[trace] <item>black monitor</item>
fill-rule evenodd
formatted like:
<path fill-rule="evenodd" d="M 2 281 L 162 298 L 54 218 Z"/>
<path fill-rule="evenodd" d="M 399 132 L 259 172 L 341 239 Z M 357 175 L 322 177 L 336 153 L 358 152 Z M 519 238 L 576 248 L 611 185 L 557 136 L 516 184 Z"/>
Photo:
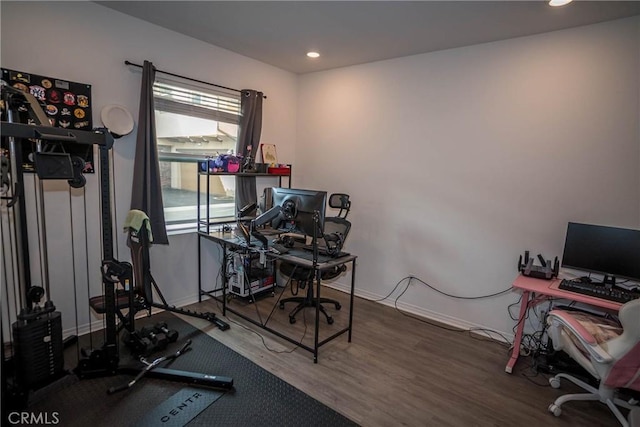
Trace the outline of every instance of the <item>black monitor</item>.
<path fill-rule="evenodd" d="M 323 232 L 326 206 L 327 195 L 326 191 L 322 191 L 301 189 L 279 188 L 272 188 L 273 207 L 279 206 L 281 210 L 279 217 L 272 221 L 272 227 L 284 231 L 304 234 L 308 236 L 313 236 L 316 222 L 313 217 L 317 211 L 317 227 L 315 230 L 317 237 L 321 237 Z"/>
<path fill-rule="evenodd" d="M 603 284 L 608 285 L 614 285 L 617 278 L 622 278 L 640 282 L 640 230 L 568 222 L 566 238 L 562 260 L 563 267 L 604 275 Z"/>

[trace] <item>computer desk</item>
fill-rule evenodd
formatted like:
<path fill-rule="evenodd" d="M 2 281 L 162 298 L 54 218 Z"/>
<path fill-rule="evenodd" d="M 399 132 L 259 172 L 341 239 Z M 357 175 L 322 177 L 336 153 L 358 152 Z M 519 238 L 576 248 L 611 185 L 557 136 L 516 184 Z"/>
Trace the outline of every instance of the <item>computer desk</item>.
<path fill-rule="evenodd" d="M 314 345 L 311 347 L 301 343 L 299 339 L 288 336 L 285 331 L 274 329 L 266 323 L 258 322 L 240 312 L 229 307 L 227 303 L 227 269 L 226 261 L 221 265 L 223 281 L 221 288 L 209 290 L 204 290 L 202 284 L 202 270 L 199 263 L 199 301 L 202 301 L 202 296 L 208 296 L 216 299 L 222 303 L 224 317 L 228 311 L 259 327 L 272 333 L 312 353 L 314 362 L 318 362 L 318 348 L 343 334 L 348 333 L 348 342 L 351 342 L 353 313 L 356 262 L 357 256 L 349 254 L 338 258 L 320 257 L 315 267 L 316 284 L 315 288 L 316 292 L 315 297 L 318 304 L 320 300 L 321 282 L 321 272 L 338 266 L 351 264 L 351 279 L 348 321 L 347 327 L 336 331 L 328 337 L 320 341 L 319 336 L 320 320 L 320 312 L 318 308 L 315 309 Z M 246 245 L 232 232 L 213 231 L 208 233 L 199 231 L 199 237 L 212 241 L 220 245 L 223 251 L 223 260 L 227 260 L 227 251 L 247 250 Z M 284 254 L 280 255 L 270 252 L 265 254 L 269 259 L 285 261 L 304 268 L 314 269 L 313 262 L 306 257 L 297 256 L 296 254 L 304 255 L 304 250 L 295 248 Z M 198 258 L 200 263 L 201 251 L 199 242 L 198 247 Z M 276 233 L 268 234 L 269 241 L 274 237 Z M 222 292 L 222 299 L 218 296 Z"/>
<path fill-rule="evenodd" d="M 519 357 L 524 327 L 525 320 L 528 309 L 552 298 L 561 298 L 590 305 L 596 307 L 609 310 L 618 311 L 623 304 L 599 298 L 559 289 L 560 279 L 547 280 L 528 277 L 519 275 L 512 284 L 513 288 L 522 291 L 522 295 L 520 308 L 513 349 L 511 356 L 506 366 L 505 371 L 511 373 Z"/>

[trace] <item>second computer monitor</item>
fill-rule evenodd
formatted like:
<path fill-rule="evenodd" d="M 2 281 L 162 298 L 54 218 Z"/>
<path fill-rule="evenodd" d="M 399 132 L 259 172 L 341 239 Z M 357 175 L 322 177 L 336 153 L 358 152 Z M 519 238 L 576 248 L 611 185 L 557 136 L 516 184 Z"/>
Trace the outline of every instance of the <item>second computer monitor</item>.
<path fill-rule="evenodd" d="M 569 222 L 566 237 L 562 261 L 562 267 L 606 275 L 603 281 L 606 284 L 615 283 L 615 278 L 627 279 L 640 282 L 640 230 L 606 226 L 576 223 Z"/>
<path fill-rule="evenodd" d="M 272 223 L 273 227 L 284 231 L 297 232 L 304 234 L 308 236 L 313 236 L 315 227 L 315 232 L 318 237 L 322 236 L 324 225 L 327 195 L 326 191 L 300 189 L 280 188 L 272 188 L 273 206 L 280 206 L 282 210 L 279 218 Z M 318 215 L 317 221 L 313 218 L 316 211 Z"/>

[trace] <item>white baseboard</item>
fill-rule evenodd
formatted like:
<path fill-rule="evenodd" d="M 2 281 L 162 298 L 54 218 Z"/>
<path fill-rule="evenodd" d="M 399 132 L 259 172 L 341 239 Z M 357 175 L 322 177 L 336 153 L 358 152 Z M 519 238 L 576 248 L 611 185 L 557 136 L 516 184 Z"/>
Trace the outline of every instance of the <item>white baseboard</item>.
<path fill-rule="evenodd" d="M 390 307 L 397 307 L 403 311 L 426 319 L 436 321 L 454 327 L 465 330 L 469 330 L 473 333 L 486 338 L 487 336 L 498 341 L 509 343 L 513 342 L 514 336 L 512 332 L 503 332 L 497 331 L 493 334 L 485 331 L 492 331 L 493 329 L 488 327 L 439 313 L 399 301 L 394 304 L 393 300 L 375 301 Z M 63 331 L 63 336 L 73 335 L 76 334 L 80 336 L 90 332 L 103 329 L 103 320 L 96 320 L 91 325 L 91 330 L 88 324 L 79 326 L 78 331 L 74 328 Z M 323 282 L 323 285 L 346 293 L 350 293 L 350 285 L 336 281 Z M 182 298 L 172 303 L 175 307 L 181 307 L 198 302 L 198 295 L 192 295 Z M 378 300 L 384 297 L 361 289 L 356 289 L 354 294 L 359 297 L 370 300 Z M 135 318 L 141 318 L 147 316 L 143 313 L 139 313 Z M 154 314 L 163 310 L 155 308 L 151 311 Z"/>

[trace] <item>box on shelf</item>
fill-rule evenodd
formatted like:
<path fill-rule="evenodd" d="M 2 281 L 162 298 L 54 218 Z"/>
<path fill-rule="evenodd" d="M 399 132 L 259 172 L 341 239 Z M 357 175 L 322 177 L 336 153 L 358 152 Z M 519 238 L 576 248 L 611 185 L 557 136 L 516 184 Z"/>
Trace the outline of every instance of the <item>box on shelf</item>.
<path fill-rule="evenodd" d="M 238 157 L 230 155 L 220 155 L 215 158 L 208 158 L 207 160 L 199 161 L 199 170 L 202 172 L 207 172 L 211 173 L 222 172 L 234 173 L 239 172 L 240 166 L 240 160 Z"/>
<path fill-rule="evenodd" d="M 290 175 L 290 168 L 287 166 L 276 166 L 272 167 L 268 167 L 267 171 L 269 174 L 286 175 Z"/>

